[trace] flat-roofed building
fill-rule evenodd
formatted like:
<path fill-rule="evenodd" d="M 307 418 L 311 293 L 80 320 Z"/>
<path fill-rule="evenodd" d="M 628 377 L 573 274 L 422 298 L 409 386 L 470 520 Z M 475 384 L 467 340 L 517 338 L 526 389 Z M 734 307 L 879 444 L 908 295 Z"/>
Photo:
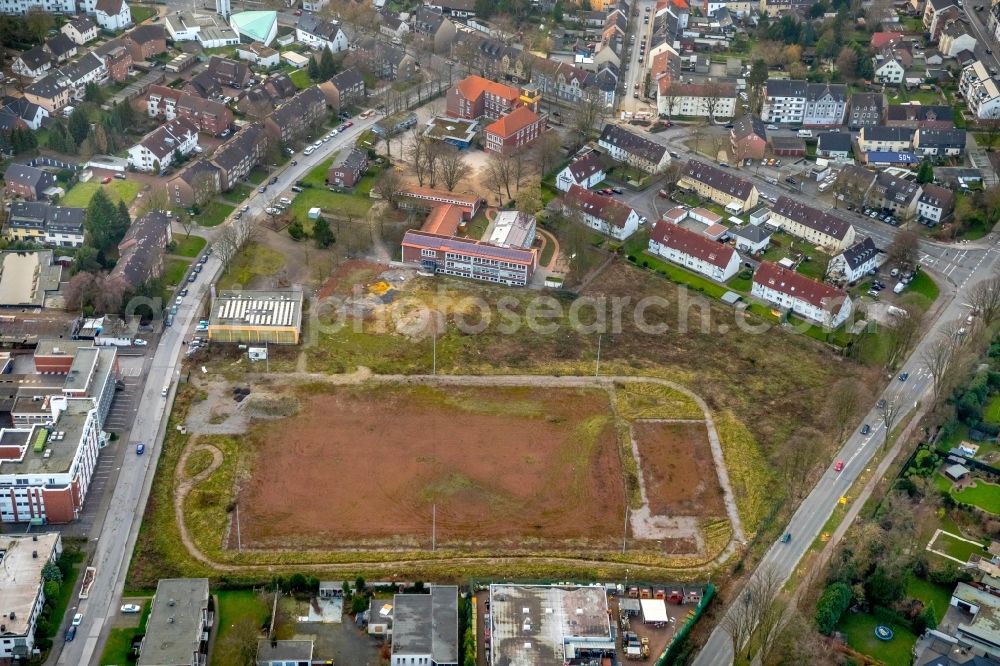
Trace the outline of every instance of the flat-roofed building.
<path fill-rule="evenodd" d="M 245 343 L 299 344 L 302 322 L 303 291 L 296 289 L 269 291 L 221 291 L 213 298 L 208 328 L 208 338 L 214 342 Z"/>
<path fill-rule="evenodd" d="M 394 594 L 391 666 L 408 666 L 412 664 L 420 664 L 426 666 L 457 666 L 459 662 L 458 613 L 458 587 L 449 585 L 433 585 L 429 594 Z"/>
<path fill-rule="evenodd" d="M 533 250 L 497 247 L 489 243 L 414 230 L 409 230 L 404 236 L 402 243 L 402 261 L 419 267 L 429 272 L 474 279 L 512 286 L 527 286 L 537 266 L 537 253 Z"/>
<path fill-rule="evenodd" d="M 100 448 L 104 440 L 96 407 L 90 398 L 71 398 L 49 396 L 46 400 L 50 408 L 49 426 L 42 424 L 0 430 L 0 522 L 69 523 L 78 518 L 88 491 Z"/>
<path fill-rule="evenodd" d="M 0 662 L 24 663 L 30 659 L 34 645 L 36 623 L 46 601 L 42 571 L 46 564 L 57 560 L 63 549 L 60 534 L 52 532 L 28 535 L 0 535 L 0 597 L 3 601 L 3 620 L 4 628 L 0 642 Z"/>
<path fill-rule="evenodd" d="M 491 666 L 562 666 L 570 661 L 593 657 L 614 656 L 616 648 L 615 636 L 612 631 L 606 591 L 602 586 L 570 587 L 539 585 L 494 584 L 490 586 L 490 609 L 492 617 L 492 639 Z"/>
<path fill-rule="evenodd" d="M 532 215 L 519 211 L 499 211 L 495 217 L 492 231 L 489 240 L 491 244 L 503 247 L 511 247 L 524 249 L 532 247 L 536 234 L 536 219 Z"/>
<path fill-rule="evenodd" d="M 137 666 L 206 666 L 210 630 L 214 624 L 214 607 L 209 591 L 209 582 L 207 578 L 159 579 L 141 646 Z"/>

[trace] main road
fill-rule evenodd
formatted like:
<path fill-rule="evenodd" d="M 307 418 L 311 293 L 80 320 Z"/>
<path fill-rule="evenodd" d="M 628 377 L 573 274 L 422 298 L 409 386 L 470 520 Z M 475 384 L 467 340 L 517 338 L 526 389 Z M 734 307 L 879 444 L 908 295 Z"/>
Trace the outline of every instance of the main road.
<path fill-rule="evenodd" d="M 835 458 L 845 462 L 842 472 L 834 471 L 832 459 L 828 469 L 792 517 L 784 531 L 792 535 L 788 543 L 775 542 L 766 552 L 753 576 L 759 575 L 762 570 L 774 571 L 783 581 L 788 579 L 838 504 L 882 447 L 886 435 L 879 410 L 874 405 L 864 419 L 873 428 L 868 435 L 861 435 L 858 429 L 847 439 Z M 918 408 L 920 402 L 929 398 L 932 390 L 932 380 L 923 360 L 924 352 L 948 322 L 969 317 L 968 295 L 975 285 L 991 276 L 1000 253 L 994 245 L 981 249 L 979 259 L 950 301 L 913 350 L 900 371 L 910 373 L 906 381 L 892 380 L 879 397 L 900 407 L 895 424 L 902 422 L 910 412 Z M 721 620 L 694 661 L 695 666 L 727 666 L 733 662 L 733 645 L 730 637 L 723 629 Z"/>
<path fill-rule="evenodd" d="M 171 406 L 179 379 L 183 341 L 202 313 L 212 285 L 222 272 L 222 263 L 212 254 L 189 288 L 189 296 L 180 304 L 172 326 L 164 329 L 139 397 L 135 423 L 107 513 L 95 528 L 96 549 L 88 565 L 96 567 L 96 576 L 87 599 L 80 601 L 78 611 L 84 615 L 75 641 L 57 644 L 58 656 L 55 663 L 73 666 L 98 662 L 112 620 L 117 613 L 128 569 L 162 446 Z M 354 126 L 320 146 L 311 156 L 297 155 L 297 165 L 287 167 L 277 174 L 278 182 L 257 193 L 245 202 L 249 209 L 244 215 L 261 216 L 272 200 L 338 149 L 353 145 L 358 136 L 377 121 L 374 115 L 366 120 L 354 119 Z M 130 453 L 140 441 L 146 445 L 146 455 L 135 455 Z M 167 386 L 167 396 L 160 395 Z"/>

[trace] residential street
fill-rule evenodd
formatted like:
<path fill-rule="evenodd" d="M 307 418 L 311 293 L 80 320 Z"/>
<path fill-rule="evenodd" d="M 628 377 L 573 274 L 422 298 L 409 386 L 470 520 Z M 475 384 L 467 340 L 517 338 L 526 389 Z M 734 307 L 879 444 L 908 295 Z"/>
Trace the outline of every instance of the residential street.
<path fill-rule="evenodd" d="M 111 620 L 119 611 L 119 603 L 158 459 L 179 374 L 182 341 L 188 336 L 202 313 L 211 285 L 221 273 L 221 263 L 212 255 L 195 282 L 189 286 L 190 294 L 179 307 L 173 326 L 164 330 L 137 400 L 136 418 L 106 515 L 96 517 L 92 539 L 97 541 L 96 551 L 88 565 L 97 567 L 96 578 L 88 599 L 80 602 L 78 611 L 85 615 L 74 642 L 64 643 L 59 635 L 48 662 L 71 666 L 79 664 L 98 663 Z M 266 193 L 256 193 L 245 203 L 250 206 L 249 214 L 259 218 L 271 200 L 336 151 L 355 142 L 358 136 L 373 125 L 380 117 L 376 114 L 366 120 L 354 119 L 354 126 L 323 145 L 310 156 L 297 155 L 298 164 L 277 173 L 278 183 L 268 186 Z M 135 443 L 146 443 L 146 455 L 134 455 Z M 160 396 L 164 386 L 169 386 L 169 397 Z"/>

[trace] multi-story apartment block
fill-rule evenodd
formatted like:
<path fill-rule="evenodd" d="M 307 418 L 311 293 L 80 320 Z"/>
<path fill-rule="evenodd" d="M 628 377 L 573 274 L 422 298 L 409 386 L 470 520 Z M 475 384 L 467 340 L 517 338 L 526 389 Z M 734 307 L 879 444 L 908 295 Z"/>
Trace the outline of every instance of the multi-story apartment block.
<path fill-rule="evenodd" d="M 977 61 L 962 70 L 958 88 L 962 94 L 968 109 L 977 119 L 993 119 L 1000 118 L 1000 88 L 998 88 L 997 83 L 990 75 L 982 62 Z"/>
<path fill-rule="evenodd" d="M 853 243 L 856 235 L 853 225 L 835 216 L 804 204 L 785 196 L 781 196 L 774 205 L 770 217 L 769 223 L 780 228 L 790 234 L 816 245 L 825 247 L 835 252 L 843 251 Z"/>
<path fill-rule="evenodd" d="M 604 126 L 598 142 L 599 146 L 604 149 L 611 158 L 650 173 L 655 173 L 663 169 L 670 161 L 669 152 L 664 145 L 657 143 L 614 124 L 609 123 Z"/>
<path fill-rule="evenodd" d="M 0 595 L 4 602 L 3 630 L 0 642 L 0 663 L 25 663 L 31 661 L 35 645 L 35 637 L 37 621 L 45 606 L 45 580 L 41 574 L 45 566 L 56 561 L 63 550 L 60 533 L 55 532 L 15 535 L 0 535 Z"/>
<path fill-rule="evenodd" d="M 198 127 L 192 122 L 183 118 L 175 118 L 146 135 L 140 142 L 128 150 L 128 159 L 130 166 L 140 171 L 161 173 L 171 166 L 177 154 L 186 155 L 192 152 L 198 145 Z"/>
<path fill-rule="evenodd" d="M 847 320 L 853 310 L 853 303 L 847 293 L 829 285 L 809 278 L 790 269 L 766 261 L 761 263 L 753 275 L 751 295 L 773 305 L 792 311 L 812 322 L 835 329 Z"/>
<path fill-rule="evenodd" d="M 657 109 L 659 114 L 670 116 L 676 115 L 709 118 L 730 118 L 734 116 L 737 106 L 737 94 L 735 84 L 722 83 L 706 84 L 683 84 L 665 77 L 658 81 Z"/>
<path fill-rule="evenodd" d="M 577 185 L 572 185 L 563 197 L 563 212 L 572 218 L 578 215 L 579 220 L 591 228 L 616 240 L 625 240 L 638 230 L 639 216 L 633 208 L 612 197 L 605 196 Z"/>
<path fill-rule="evenodd" d="M 658 220 L 651 230 L 648 245 L 649 252 L 719 282 L 724 282 L 735 276 L 740 267 L 740 256 L 731 246 L 710 239 L 702 234 L 664 220 Z"/>
<path fill-rule="evenodd" d="M 328 114 L 326 102 L 326 98 L 317 86 L 312 86 L 301 91 L 291 99 L 275 110 L 265 121 L 265 129 L 270 140 L 281 142 L 287 145 L 300 139 L 310 132 L 313 126 L 322 123 Z"/>
<path fill-rule="evenodd" d="M 683 167 L 677 186 L 683 189 L 691 190 L 723 206 L 732 206 L 742 212 L 750 211 L 757 205 L 759 194 L 752 182 L 735 175 L 730 171 L 718 168 L 691 158 Z"/>
<path fill-rule="evenodd" d="M 772 79 L 767 82 L 763 92 L 764 96 L 761 119 L 769 123 L 798 124 L 815 127 L 843 125 L 847 103 L 847 86 L 838 84 L 813 83 L 797 80 Z"/>

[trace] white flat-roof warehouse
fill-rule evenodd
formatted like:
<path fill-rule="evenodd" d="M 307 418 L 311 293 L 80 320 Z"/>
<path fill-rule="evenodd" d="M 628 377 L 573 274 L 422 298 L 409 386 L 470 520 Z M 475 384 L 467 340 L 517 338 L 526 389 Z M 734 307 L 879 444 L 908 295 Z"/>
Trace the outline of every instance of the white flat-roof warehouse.
<path fill-rule="evenodd" d="M 563 666 L 566 660 L 591 655 L 613 654 L 615 650 L 605 589 L 599 586 L 577 587 L 497 584 L 490 586 L 490 600 L 492 643 L 491 666 Z"/>
<path fill-rule="evenodd" d="M 302 321 L 303 291 L 296 289 L 272 291 L 222 291 L 213 299 L 208 330 L 209 339 L 214 342 L 297 344 L 300 338 Z"/>

